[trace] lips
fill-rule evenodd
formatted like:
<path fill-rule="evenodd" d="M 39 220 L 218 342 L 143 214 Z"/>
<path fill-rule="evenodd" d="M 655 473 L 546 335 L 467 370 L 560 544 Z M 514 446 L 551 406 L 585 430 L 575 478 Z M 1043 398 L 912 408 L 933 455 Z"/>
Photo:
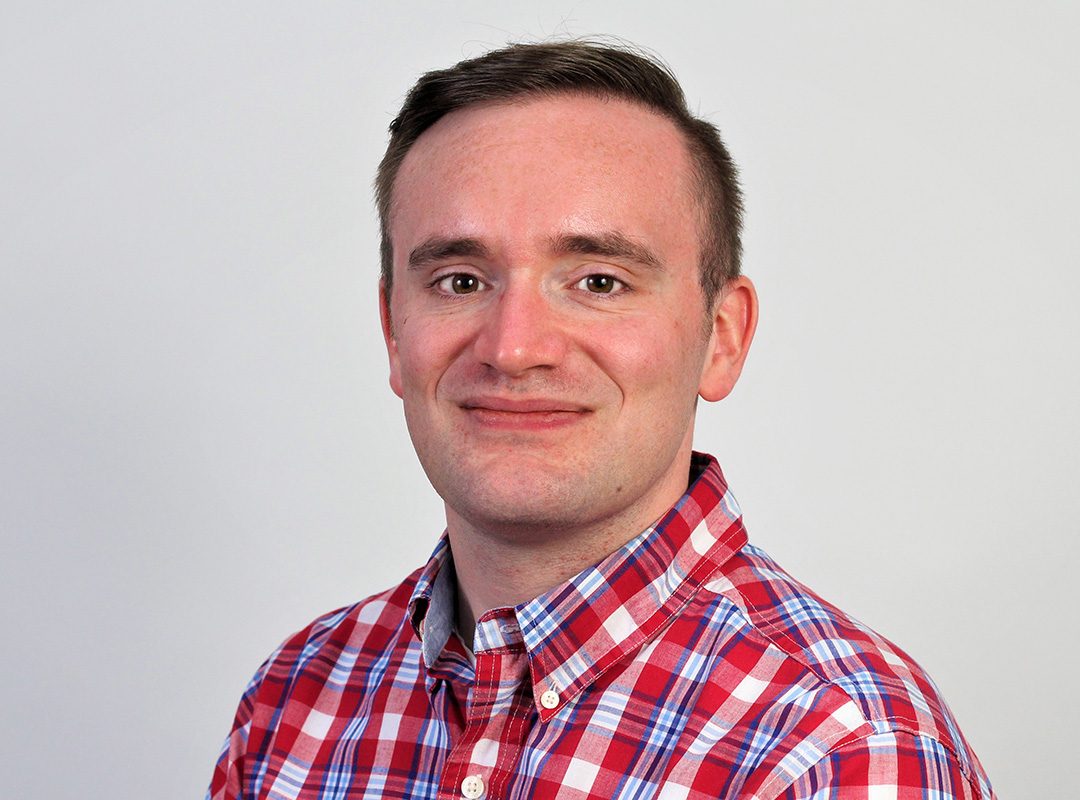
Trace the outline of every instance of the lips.
<path fill-rule="evenodd" d="M 580 413 L 588 410 L 585 406 L 575 402 L 545 398 L 519 398 L 513 397 L 481 396 L 464 399 L 458 405 L 467 410 L 482 410 L 499 412 L 529 414 L 534 413 Z"/>
<path fill-rule="evenodd" d="M 564 426 L 578 421 L 590 412 L 588 408 L 576 402 L 552 398 L 520 398 L 485 396 L 467 398 L 458 404 L 472 421 L 484 427 L 509 429 L 540 430 Z"/>

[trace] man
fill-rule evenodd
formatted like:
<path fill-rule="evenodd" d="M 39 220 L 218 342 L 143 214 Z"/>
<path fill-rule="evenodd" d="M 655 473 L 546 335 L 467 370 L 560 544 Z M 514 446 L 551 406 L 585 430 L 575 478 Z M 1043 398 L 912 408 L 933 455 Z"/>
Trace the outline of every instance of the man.
<path fill-rule="evenodd" d="M 447 530 L 427 565 L 391 590 L 321 618 L 284 644 L 260 669 L 244 698 L 210 786 L 210 798 L 406 797 L 411 798 L 990 798 L 990 784 L 931 681 L 902 651 L 809 592 L 748 541 L 737 506 L 714 459 L 691 451 L 696 399 L 720 400 L 733 390 L 754 332 L 758 306 L 752 283 L 739 272 L 740 195 L 732 163 L 714 127 L 689 115 L 679 86 L 665 68 L 627 50 L 573 42 L 509 47 L 422 77 L 406 99 L 376 181 L 383 237 L 381 303 L 392 389 L 402 398 L 409 431 L 430 482 L 446 503 Z"/>

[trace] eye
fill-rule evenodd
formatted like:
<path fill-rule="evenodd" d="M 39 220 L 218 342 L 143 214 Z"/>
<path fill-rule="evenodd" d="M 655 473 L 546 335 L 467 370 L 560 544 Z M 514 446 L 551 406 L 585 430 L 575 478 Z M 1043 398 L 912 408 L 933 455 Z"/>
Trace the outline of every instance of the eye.
<path fill-rule="evenodd" d="M 435 284 L 439 291 L 446 294 L 463 295 L 474 293 L 480 291 L 484 288 L 484 284 L 475 276 L 467 273 L 455 273 L 438 279 Z"/>
<path fill-rule="evenodd" d="M 611 294 L 627 288 L 624 283 L 610 275 L 604 274 L 593 274 L 584 278 L 578 282 L 577 287 L 593 294 Z"/>

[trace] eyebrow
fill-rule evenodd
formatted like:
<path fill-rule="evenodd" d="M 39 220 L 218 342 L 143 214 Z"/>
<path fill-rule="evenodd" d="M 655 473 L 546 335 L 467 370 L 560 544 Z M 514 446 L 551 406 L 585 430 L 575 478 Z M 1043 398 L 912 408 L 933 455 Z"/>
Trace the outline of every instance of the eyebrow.
<path fill-rule="evenodd" d="M 551 250 L 556 253 L 592 255 L 631 261 L 652 269 L 662 269 L 662 262 L 649 248 L 634 241 L 617 230 L 598 234 L 565 234 L 554 237 L 551 241 Z"/>
<path fill-rule="evenodd" d="M 490 251 L 480 240 L 472 238 L 453 238 L 435 237 L 425 241 L 416 247 L 409 253 L 408 262 L 408 269 L 413 270 L 428 266 L 433 263 L 452 258 L 468 257 L 486 259 L 490 258 Z"/>
<path fill-rule="evenodd" d="M 651 269 L 662 269 L 662 262 L 649 248 L 634 241 L 621 232 L 610 231 L 596 234 L 559 234 L 550 239 L 549 247 L 553 253 L 591 255 L 630 261 Z M 408 270 L 417 270 L 438 262 L 455 258 L 468 258 L 491 259 L 491 250 L 478 239 L 466 237 L 432 237 L 411 250 L 408 259 Z"/>

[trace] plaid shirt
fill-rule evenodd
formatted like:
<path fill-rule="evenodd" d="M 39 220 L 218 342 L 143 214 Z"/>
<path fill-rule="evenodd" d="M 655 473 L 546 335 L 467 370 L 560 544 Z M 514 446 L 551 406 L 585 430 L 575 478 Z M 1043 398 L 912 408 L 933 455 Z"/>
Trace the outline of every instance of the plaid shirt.
<path fill-rule="evenodd" d="M 746 538 L 739 510 L 714 459 L 695 454 L 692 486 L 671 511 L 649 529 L 598 564 L 529 603 L 487 612 L 478 620 L 472 655 L 453 632 L 454 582 L 450 550 L 444 537 L 427 565 L 396 588 L 321 618 L 285 643 L 259 670 L 244 696 L 212 779 L 208 798 L 521 798 L 660 798 L 911 799 L 993 798 L 989 782 L 932 681 L 904 652 L 798 584 Z"/>

